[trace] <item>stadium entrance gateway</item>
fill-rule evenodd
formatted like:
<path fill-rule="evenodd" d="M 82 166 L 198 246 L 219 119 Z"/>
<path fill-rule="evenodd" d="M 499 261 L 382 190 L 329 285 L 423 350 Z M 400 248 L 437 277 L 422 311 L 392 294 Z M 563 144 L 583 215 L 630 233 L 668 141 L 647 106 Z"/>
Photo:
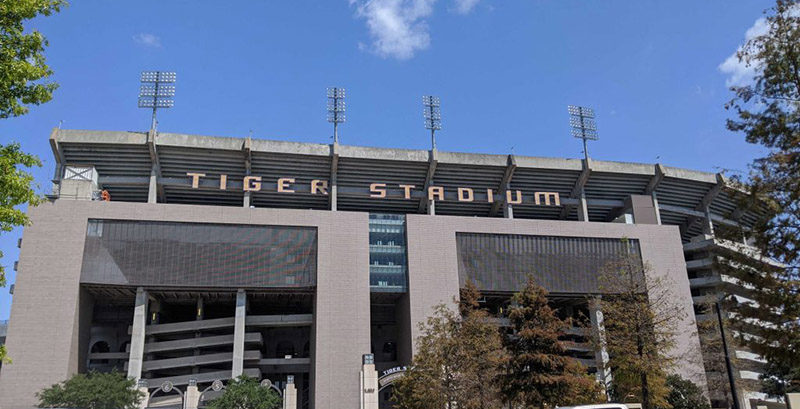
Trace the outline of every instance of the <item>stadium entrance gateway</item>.
<path fill-rule="evenodd" d="M 537 191 L 529 195 L 521 190 L 507 190 L 503 193 L 490 188 L 486 189 L 475 189 L 467 187 L 446 188 L 442 186 L 432 185 L 420 188 L 412 184 L 402 184 L 390 185 L 386 183 L 371 183 L 368 190 L 356 190 L 352 193 L 362 193 L 376 199 L 391 198 L 402 198 L 408 200 L 417 200 L 426 196 L 428 201 L 440 201 L 477 202 L 491 203 L 504 201 L 509 204 L 532 203 L 536 205 L 553 206 L 561 206 L 560 196 L 558 192 L 543 192 Z M 202 188 L 223 190 L 238 189 L 247 192 L 272 191 L 282 193 L 304 193 L 327 196 L 329 192 L 330 185 L 328 180 L 314 179 L 307 184 L 297 183 L 296 178 L 278 178 L 275 184 L 263 181 L 262 176 L 245 176 L 241 182 L 228 180 L 228 175 L 224 174 L 217 175 L 217 184 L 202 180 L 208 175 L 198 172 L 187 172 L 186 175 L 191 178 L 191 189 L 198 189 Z"/>

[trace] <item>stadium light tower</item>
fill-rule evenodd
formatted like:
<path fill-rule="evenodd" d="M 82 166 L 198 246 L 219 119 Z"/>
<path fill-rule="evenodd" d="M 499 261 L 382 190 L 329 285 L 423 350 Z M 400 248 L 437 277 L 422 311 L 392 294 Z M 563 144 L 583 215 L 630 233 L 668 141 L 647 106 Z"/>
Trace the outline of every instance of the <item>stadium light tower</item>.
<path fill-rule="evenodd" d="M 424 106 L 423 115 L 425 119 L 425 128 L 431 131 L 431 135 L 432 149 L 436 149 L 435 131 L 442 129 L 441 122 L 441 116 L 440 107 L 441 105 L 439 97 L 433 96 L 423 96 L 423 104 Z"/>
<path fill-rule="evenodd" d="M 144 71 L 141 75 L 141 84 L 138 102 L 139 108 L 152 108 L 152 115 L 151 130 L 155 131 L 157 124 L 157 110 L 160 108 L 169 108 L 174 105 L 175 85 L 170 85 L 176 82 L 176 72 L 152 71 Z"/>
<path fill-rule="evenodd" d="M 570 125 L 572 129 L 571 133 L 576 138 L 582 139 L 583 143 L 585 159 L 589 159 L 587 144 L 587 140 L 598 140 L 597 130 L 595 120 L 594 122 L 595 115 L 593 110 L 589 108 L 570 105 L 569 104 L 568 109 L 570 117 Z"/>
<path fill-rule="evenodd" d="M 338 124 L 345 122 L 345 89 L 337 87 L 329 87 L 327 90 L 327 96 L 328 100 L 327 107 L 327 121 L 333 123 L 334 131 L 334 143 L 338 143 Z"/>

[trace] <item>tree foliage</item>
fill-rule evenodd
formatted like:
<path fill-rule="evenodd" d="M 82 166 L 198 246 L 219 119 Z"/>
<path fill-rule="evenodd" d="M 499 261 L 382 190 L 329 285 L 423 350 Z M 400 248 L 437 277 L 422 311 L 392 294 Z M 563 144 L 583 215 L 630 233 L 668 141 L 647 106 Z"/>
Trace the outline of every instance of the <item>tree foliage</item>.
<path fill-rule="evenodd" d="M 218 398 L 213 400 L 209 405 L 209 409 L 274 409 L 281 406 L 281 398 L 273 389 L 261 386 L 257 379 L 242 375 L 228 383 L 223 394 Z"/>
<path fill-rule="evenodd" d="M 420 325 L 422 334 L 417 340 L 418 350 L 409 369 L 403 377 L 394 382 L 393 400 L 398 409 L 486 409 L 502 407 L 502 398 L 498 384 L 499 371 L 506 359 L 499 328 L 496 323 L 489 319 L 489 314 L 478 306 L 479 293 L 474 285 L 469 283 L 462 296 L 463 301 L 458 303 L 458 315 L 454 309 L 442 304 L 435 307 L 433 315 Z"/>
<path fill-rule="evenodd" d="M 565 335 L 570 323 L 559 318 L 548 304 L 546 290 L 535 283 L 533 277 L 529 277 L 526 287 L 512 297 L 512 306 L 509 317 L 513 330 L 513 335 L 507 338 L 506 343 L 510 358 L 507 368 L 507 372 L 503 377 L 503 391 L 512 403 L 525 407 L 552 408 L 558 405 L 597 403 L 602 402 L 599 386 L 580 363 L 566 355 L 568 349 L 560 338 Z"/>
<path fill-rule="evenodd" d="M 730 239 L 737 241 L 746 234 L 761 254 L 781 262 L 783 267 L 765 263 L 757 267 L 743 258 L 729 264 L 729 273 L 753 284 L 756 289 L 752 297 L 755 302 L 736 305 L 734 309 L 741 332 L 756 335 L 742 339 L 747 346 L 766 359 L 775 370 L 764 380 L 773 393 L 781 392 L 774 386 L 782 384 L 789 388 L 800 389 L 800 258 L 800 4 L 795 0 L 778 0 L 765 18 L 766 32 L 749 40 L 738 52 L 740 62 L 753 66 L 756 74 L 749 84 L 732 88 L 735 96 L 727 105 L 736 115 L 726 123 L 729 130 L 743 133 L 747 142 L 767 147 L 768 153 L 752 162 L 748 179 L 737 178 L 746 194 L 739 195 L 740 206 L 757 217 L 749 231 L 728 231 L 723 233 Z M 750 325 L 754 320 L 772 323 L 776 325 Z"/>
<path fill-rule="evenodd" d="M 672 409 L 711 409 L 710 404 L 703 394 L 701 388 L 689 380 L 685 379 L 678 375 L 669 375 L 666 382 L 669 389 L 667 400 Z"/>
<path fill-rule="evenodd" d="M 135 388 L 135 380 L 127 378 L 124 374 L 115 371 L 110 373 L 91 372 L 87 374 L 76 374 L 67 380 L 44 389 L 36 394 L 39 401 L 38 408 L 68 408 L 91 409 L 135 409 L 144 397 L 144 393 Z"/>
<path fill-rule="evenodd" d="M 599 279 L 603 296 L 596 301 L 603 316 L 604 331 L 598 335 L 595 346 L 599 349 L 604 348 L 610 357 L 604 370 L 613 373 L 613 395 L 618 400 L 632 401 L 630 397 L 642 403 L 643 409 L 670 408 L 667 398 L 669 391 L 666 383 L 668 370 L 674 366 L 676 357 L 668 353 L 675 345 L 676 325 L 685 315 L 674 301 L 675 297 L 670 290 L 671 286 L 665 280 L 649 274 L 651 268 L 632 254 L 624 254 L 616 261 L 609 262 L 601 271 Z"/>
<path fill-rule="evenodd" d="M 48 16 L 58 11 L 67 4 L 64 0 L 0 0 L 0 119 L 23 115 L 29 111 L 28 105 L 38 105 L 49 101 L 58 85 L 53 82 L 35 82 L 51 76 L 53 72 L 46 63 L 43 52 L 48 43 L 45 37 L 39 31 L 25 32 L 24 22 L 41 15 Z"/>

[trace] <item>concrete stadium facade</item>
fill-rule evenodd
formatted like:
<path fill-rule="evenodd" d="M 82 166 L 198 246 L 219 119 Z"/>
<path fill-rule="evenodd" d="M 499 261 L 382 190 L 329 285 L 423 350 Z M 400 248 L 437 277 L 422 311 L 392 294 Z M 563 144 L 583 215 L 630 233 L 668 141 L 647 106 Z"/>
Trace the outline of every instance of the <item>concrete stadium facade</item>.
<path fill-rule="evenodd" d="M 298 387 L 298 408 L 358 407 L 363 394 L 358 378 L 364 354 L 374 354 L 378 372 L 410 364 L 419 327 L 436 305 L 453 301 L 468 278 L 484 287 L 486 307 L 499 313 L 527 274 L 534 274 L 551 291 L 552 301 L 566 316 L 589 315 L 596 331 L 600 312 L 589 309 L 587 297 L 599 294 L 596 281 L 599 270 L 621 250 L 632 252 L 651 266 L 649 278 L 665 278 L 684 313 L 673 354 L 677 360 L 676 372 L 706 388 L 707 375 L 696 325 L 695 303 L 718 288 L 710 285 L 709 251 L 696 243 L 707 243 L 718 224 L 751 224 L 755 215 L 736 211 L 730 184 L 720 175 L 646 164 L 371 148 L 173 134 L 55 130 L 50 138 L 57 164 L 50 202 L 28 210 L 33 224 L 24 230 L 7 341 L 14 363 L 0 370 L 0 408 L 33 408 L 37 390 L 89 369 L 125 371 L 154 393 L 167 380 L 179 390 L 194 384 L 202 390 L 243 373 L 281 384 L 290 375 Z M 576 333 L 569 353 L 602 378 L 602 356 L 588 349 L 586 334 Z M 375 391 L 382 403 L 387 406 L 387 391 Z M 104 189 L 111 201 L 99 200 Z"/>

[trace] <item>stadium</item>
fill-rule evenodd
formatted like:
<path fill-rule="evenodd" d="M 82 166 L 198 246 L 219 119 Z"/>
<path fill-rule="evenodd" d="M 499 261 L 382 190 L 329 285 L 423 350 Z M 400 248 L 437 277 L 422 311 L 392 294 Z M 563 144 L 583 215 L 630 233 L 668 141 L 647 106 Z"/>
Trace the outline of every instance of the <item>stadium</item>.
<path fill-rule="evenodd" d="M 724 406 L 724 390 L 707 386 L 724 375 L 705 364 L 696 322 L 715 318 L 694 307 L 719 290 L 746 298 L 747 288 L 716 271 L 714 261 L 721 253 L 745 251 L 747 244 L 721 241 L 713 235 L 718 226 L 754 223 L 756 215 L 737 210 L 733 187 L 723 175 L 649 164 L 573 159 L 395 149 L 166 133 L 54 129 L 49 138 L 56 164 L 50 201 L 29 210 L 32 224 L 24 231 L 6 343 L 15 361 L 0 371 L 0 406 L 7 409 L 34 407 L 36 392 L 77 372 L 121 370 L 149 391 L 150 407 L 180 407 L 193 387 L 201 406 L 228 380 L 242 374 L 268 380 L 281 391 L 291 382 L 297 388 L 297 408 L 360 407 L 367 393 L 389 408 L 390 381 L 376 389 L 362 387 L 358 376 L 371 361 L 384 381 L 397 375 L 412 359 L 419 327 L 437 304 L 453 301 L 468 279 L 480 284 L 487 308 L 500 315 L 511 294 L 521 288 L 530 273 L 549 290 L 552 302 L 564 316 L 589 315 L 595 332 L 602 324 L 586 298 L 599 293 L 597 275 L 604 265 L 623 254 L 633 254 L 652 267 L 648 274 L 669 279 L 676 301 L 685 313 L 673 355 L 678 358 L 676 372 L 709 390 L 716 407 Z M 760 359 L 744 351 L 736 351 L 736 392 L 747 406 L 765 396 L 756 393 Z M 569 353 L 601 378 L 602 358 L 586 344 L 586 335 L 575 329 Z"/>

